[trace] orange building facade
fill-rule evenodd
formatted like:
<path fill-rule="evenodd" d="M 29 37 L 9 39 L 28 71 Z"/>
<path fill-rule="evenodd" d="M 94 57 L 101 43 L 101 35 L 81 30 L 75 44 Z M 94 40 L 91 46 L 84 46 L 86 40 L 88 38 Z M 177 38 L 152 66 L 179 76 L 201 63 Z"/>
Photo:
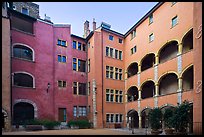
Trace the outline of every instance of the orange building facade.
<path fill-rule="evenodd" d="M 88 103 L 90 107 L 89 117 L 95 128 L 119 127 L 138 128 L 145 128 L 148 124 L 147 114 L 153 107 L 160 107 L 163 111 L 167 108 L 173 108 L 180 104 L 185 100 L 189 101 L 191 105 L 191 120 L 188 131 L 192 133 L 194 120 L 193 113 L 198 113 L 194 108 L 195 77 L 194 52 L 195 48 L 194 43 L 194 15 L 194 2 L 161 2 L 156 5 L 124 35 L 110 29 L 110 25 L 102 22 L 101 26 L 89 34 L 86 39 L 88 47 L 88 66 L 90 71 L 88 73 L 88 80 L 90 93 L 88 97 Z M 202 121 L 199 120 L 202 126 Z M 201 56 L 201 53 L 197 54 Z"/>

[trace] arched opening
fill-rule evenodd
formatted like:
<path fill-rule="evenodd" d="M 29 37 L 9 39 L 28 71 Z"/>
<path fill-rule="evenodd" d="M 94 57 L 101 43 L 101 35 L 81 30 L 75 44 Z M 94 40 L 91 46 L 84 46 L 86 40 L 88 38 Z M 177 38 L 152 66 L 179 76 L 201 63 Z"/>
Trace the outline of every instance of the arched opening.
<path fill-rule="evenodd" d="M 178 88 L 178 82 L 177 75 L 174 73 L 169 73 L 165 75 L 161 78 L 160 77 L 159 84 L 159 95 L 165 95 L 177 92 Z"/>
<path fill-rule="evenodd" d="M 138 70 L 138 64 L 137 63 L 133 63 L 129 65 L 127 71 L 127 76 L 128 78 L 132 76 L 137 74 Z"/>
<path fill-rule="evenodd" d="M 153 67 L 153 66 L 155 63 L 155 55 L 153 53 L 149 53 L 151 54 L 148 54 L 142 59 L 141 64 L 141 71 L 143 71 L 152 67 Z"/>
<path fill-rule="evenodd" d="M 146 108 L 141 112 L 142 120 L 142 128 L 149 128 L 150 126 L 149 117 L 148 119 L 149 115 L 149 112 L 152 110 L 150 108 Z"/>
<path fill-rule="evenodd" d="M 138 90 L 136 86 L 133 86 L 129 88 L 127 92 L 127 101 L 129 102 L 136 101 L 138 98 Z"/>
<path fill-rule="evenodd" d="M 162 63 L 173 58 L 177 56 L 178 50 L 178 42 L 176 41 L 170 41 L 172 42 L 168 42 L 165 46 L 163 46 L 159 53 L 159 63 Z"/>
<path fill-rule="evenodd" d="M 34 81 L 32 76 L 28 74 L 24 73 L 19 73 L 21 72 L 17 73 L 14 73 L 14 85 L 17 86 L 28 87 L 32 87 L 33 89 L 34 85 Z"/>
<path fill-rule="evenodd" d="M 182 53 L 185 53 L 191 50 L 192 48 L 193 50 L 193 29 L 192 29 L 183 37 L 182 44 L 183 48 L 182 49 Z"/>
<path fill-rule="evenodd" d="M 172 115 L 172 117 L 175 110 L 175 107 L 167 104 L 161 107 L 162 115 L 162 127 L 163 129 L 167 127 L 165 125 L 164 118 L 165 110 L 169 109 L 173 111 Z"/>
<path fill-rule="evenodd" d="M 14 123 L 12 124 L 22 124 L 27 120 L 35 119 L 34 118 L 34 109 L 33 105 L 25 102 L 19 102 L 21 103 L 17 103 L 14 105 L 13 112 L 13 119 L 14 117 L 13 121 Z"/>
<path fill-rule="evenodd" d="M 154 96 L 155 85 L 153 81 L 147 81 L 142 85 L 141 90 L 141 97 L 142 99 L 149 98 Z"/>
<path fill-rule="evenodd" d="M 134 110 L 130 110 L 127 114 L 128 121 L 130 129 L 131 128 L 138 128 L 139 126 L 139 119 L 138 112 Z"/>
<path fill-rule="evenodd" d="M 193 77 L 194 77 L 193 74 L 193 66 L 190 67 L 186 70 L 185 71 L 183 74 L 182 79 L 183 77 L 183 90 L 185 91 L 194 89 L 193 88 L 193 82 L 194 84 Z"/>

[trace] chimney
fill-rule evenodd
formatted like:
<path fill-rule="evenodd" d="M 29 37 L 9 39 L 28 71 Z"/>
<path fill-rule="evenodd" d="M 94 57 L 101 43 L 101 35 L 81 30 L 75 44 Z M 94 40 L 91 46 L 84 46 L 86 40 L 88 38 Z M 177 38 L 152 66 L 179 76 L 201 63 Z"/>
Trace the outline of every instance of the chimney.
<path fill-rule="evenodd" d="M 82 37 L 86 38 L 89 34 L 90 33 L 89 26 L 89 21 L 86 20 L 84 24 L 84 36 Z"/>
<path fill-rule="evenodd" d="M 93 18 L 93 31 L 96 30 L 96 25 L 95 18 Z"/>

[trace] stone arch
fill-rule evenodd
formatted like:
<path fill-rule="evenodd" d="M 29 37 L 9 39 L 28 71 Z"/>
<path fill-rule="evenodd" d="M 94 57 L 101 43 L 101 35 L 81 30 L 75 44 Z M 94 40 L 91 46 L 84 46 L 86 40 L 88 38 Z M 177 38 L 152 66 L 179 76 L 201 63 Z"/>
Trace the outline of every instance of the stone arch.
<path fill-rule="evenodd" d="M 182 53 L 185 53 L 192 49 L 193 49 L 193 28 L 191 28 L 183 35 L 182 40 L 182 47 L 183 45 L 182 49 Z"/>
<path fill-rule="evenodd" d="M 154 80 L 149 79 L 149 80 L 144 81 L 141 85 L 140 87 L 141 91 L 141 98 L 143 99 L 153 97 L 155 94 L 155 84 Z"/>
<path fill-rule="evenodd" d="M 26 44 L 20 43 L 15 43 L 13 44 L 12 45 L 12 57 L 14 55 L 13 50 L 16 45 L 19 45 L 24 46 L 32 50 L 33 54 L 32 55 L 32 61 L 35 61 L 35 52 L 33 48 Z"/>
<path fill-rule="evenodd" d="M 138 112 L 134 109 L 130 109 L 127 113 L 127 122 L 129 123 L 129 127 L 132 128 L 138 128 L 139 126 L 139 117 Z"/>
<path fill-rule="evenodd" d="M 16 101 L 15 99 L 13 106 L 18 103 L 24 102 L 22 103 L 28 103 L 32 105 L 33 105 L 34 109 L 34 118 L 38 118 L 38 109 L 36 103 L 33 102 L 33 101 L 26 99 L 17 99 Z"/>
<path fill-rule="evenodd" d="M 142 58 L 140 61 L 141 69 L 141 71 L 143 71 L 150 68 L 154 66 L 155 62 L 155 53 L 151 52 L 147 54 L 143 57 Z"/>
<path fill-rule="evenodd" d="M 128 66 L 127 71 L 127 78 L 128 78 L 137 74 L 138 72 L 138 63 L 137 62 L 133 62 Z"/>
<path fill-rule="evenodd" d="M 166 73 L 165 73 L 161 76 L 160 77 L 158 82 L 159 86 L 159 95 L 164 95 L 173 93 L 177 92 L 178 88 L 178 74 L 175 72 L 168 72 Z"/>
<path fill-rule="evenodd" d="M 159 58 L 159 63 L 161 63 L 166 62 L 166 61 L 171 59 L 177 56 L 178 52 L 178 41 L 176 40 L 172 40 L 170 41 L 169 41 L 162 46 L 159 50 L 158 52 Z"/>
<path fill-rule="evenodd" d="M 136 101 L 138 98 L 138 90 L 137 86 L 132 86 L 128 88 L 127 93 L 127 101 L 129 102 Z"/>
<path fill-rule="evenodd" d="M 182 80 L 182 86 L 184 91 L 191 90 L 193 89 L 194 85 L 194 71 L 193 70 L 194 68 L 192 64 L 190 65 L 183 70 L 181 74 Z"/>
<path fill-rule="evenodd" d="M 141 116 L 142 120 L 141 118 L 142 128 L 149 128 L 150 126 L 149 118 L 147 117 L 149 117 L 149 113 L 152 109 L 153 108 L 146 106 L 148 107 L 143 108 L 141 112 Z"/>

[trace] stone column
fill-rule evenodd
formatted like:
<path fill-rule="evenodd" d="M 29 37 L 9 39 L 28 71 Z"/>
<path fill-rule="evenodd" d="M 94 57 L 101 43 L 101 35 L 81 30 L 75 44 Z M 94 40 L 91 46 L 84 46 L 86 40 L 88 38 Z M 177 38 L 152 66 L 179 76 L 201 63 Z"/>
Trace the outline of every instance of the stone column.
<path fill-rule="evenodd" d="M 180 105 L 182 102 L 182 87 L 183 89 L 182 84 L 182 77 L 179 77 L 178 80 L 178 88 L 177 92 L 178 102 Z"/>
<path fill-rule="evenodd" d="M 128 102 L 128 96 L 129 95 L 125 94 L 125 102 Z"/>
<path fill-rule="evenodd" d="M 142 73 L 141 72 L 141 64 L 138 64 L 138 74 Z"/>
<path fill-rule="evenodd" d="M 158 53 L 156 53 L 155 58 L 155 65 L 158 65 L 159 63 L 159 57 Z"/>
<path fill-rule="evenodd" d="M 155 83 L 155 95 L 156 97 L 159 96 L 159 87 L 158 83 Z"/>
<path fill-rule="evenodd" d="M 182 43 L 179 43 L 178 46 L 178 55 L 181 55 L 182 53 L 182 48 L 183 50 Z"/>
<path fill-rule="evenodd" d="M 138 100 L 141 100 L 141 89 L 139 89 L 138 92 Z"/>
<path fill-rule="evenodd" d="M 139 115 L 139 128 L 142 128 L 142 118 L 140 114 Z"/>

